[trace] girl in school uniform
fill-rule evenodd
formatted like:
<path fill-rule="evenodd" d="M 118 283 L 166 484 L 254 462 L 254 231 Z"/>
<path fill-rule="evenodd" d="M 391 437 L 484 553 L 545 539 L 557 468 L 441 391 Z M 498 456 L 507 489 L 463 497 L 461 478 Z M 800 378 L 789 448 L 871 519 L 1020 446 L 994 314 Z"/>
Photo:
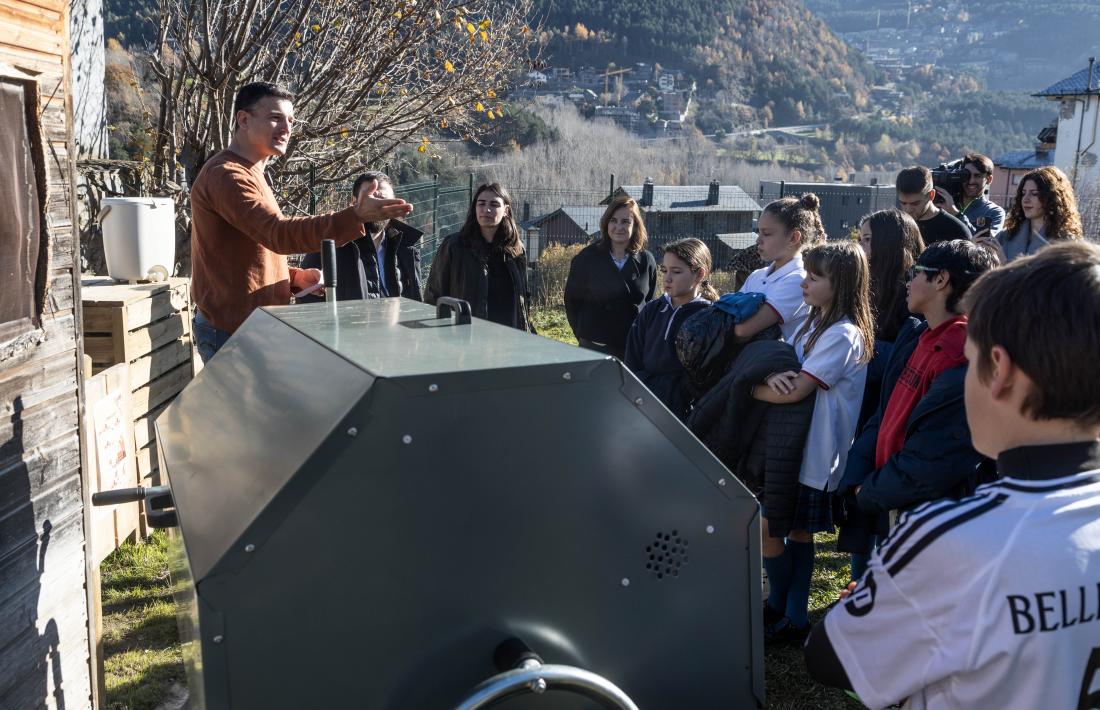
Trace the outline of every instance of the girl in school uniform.
<path fill-rule="evenodd" d="M 771 591 L 765 606 L 765 635 L 775 641 L 801 641 L 808 630 L 808 606 L 810 582 L 814 563 L 813 533 L 833 530 L 829 494 L 839 482 L 856 429 L 869 361 L 874 348 L 874 321 L 869 303 L 869 269 L 867 259 L 857 243 L 835 242 L 810 248 L 804 255 L 806 275 L 800 286 L 810 313 L 793 338 L 793 346 L 802 365 L 799 372 L 789 371 L 769 375 L 765 385 L 758 385 L 753 392 L 755 399 L 780 404 L 797 402 L 813 395 L 816 399 L 803 454 L 793 518 L 781 525 L 770 526 L 766 509 L 762 518 L 763 557 Z"/>
<path fill-rule="evenodd" d="M 735 327 L 734 332 L 740 339 L 748 339 L 778 322 L 784 340 L 790 343 L 811 310 L 803 301 L 801 287 L 805 274 L 802 251 L 826 237 L 820 217 L 818 196 L 810 192 L 802 196 L 782 198 L 767 205 L 759 217 L 757 246 L 760 256 L 768 265 L 751 273 L 739 291 L 765 294 L 765 303 L 756 314 Z"/>
<path fill-rule="evenodd" d="M 690 238 L 671 243 L 664 247 L 660 272 L 665 292 L 662 297 L 646 304 L 632 325 L 627 340 L 624 364 L 680 419 L 686 418 L 694 395 L 687 374 L 676 353 L 676 337 L 682 324 L 690 315 L 710 305 L 719 295 L 707 280 L 712 267 L 711 252 L 700 239 Z"/>

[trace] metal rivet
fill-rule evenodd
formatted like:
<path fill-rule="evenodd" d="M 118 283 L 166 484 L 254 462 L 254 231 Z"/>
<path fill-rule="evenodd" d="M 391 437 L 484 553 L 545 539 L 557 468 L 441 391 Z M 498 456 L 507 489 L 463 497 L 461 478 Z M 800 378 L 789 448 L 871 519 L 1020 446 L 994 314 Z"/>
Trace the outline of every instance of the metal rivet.
<path fill-rule="evenodd" d="M 402 437 L 402 442 L 407 445 L 412 443 L 412 436 L 407 434 Z"/>
<path fill-rule="evenodd" d="M 628 587 L 630 584 L 630 579 L 625 577 L 621 579 L 621 585 L 624 587 Z"/>
<path fill-rule="evenodd" d="M 715 531 L 715 527 L 712 525 L 707 525 L 705 529 L 708 535 L 709 534 L 713 534 Z"/>
<path fill-rule="evenodd" d="M 564 372 L 562 376 L 564 380 L 571 380 L 572 376 L 570 372 Z"/>
<path fill-rule="evenodd" d="M 532 693 L 542 695 L 547 689 L 547 684 L 544 678 L 537 678 L 529 683 L 529 688 Z"/>
<path fill-rule="evenodd" d="M 257 547 L 253 544 L 249 543 L 244 547 L 244 551 L 247 553 L 253 553 L 256 548 Z"/>
<path fill-rule="evenodd" d="M 439 386 L 438 385 L 433 383 L 429 385 L 428 390 L 433 393 L 438 391 L 439 390 Z"/>
<path fill-rule="evenodd" d="M 723 486 L 727 485 L 726 484 L 726 479 L 724 478 L 722 478 L 718 480 L 718 485 Z"/>
<path fill-rule="evenodd" d="M 642 406 L 643 404 L 643 400 L 640 396 L 634 400 L 634 404 L 637 406 Z"/>
<path fill-rule="evenodd" d="M 347 435 L 353 437 L 357 436 L 358 432 L 357 428 L 355 427 L 350 427 L 347 431 Z"/>
<path fill-rule="evenodd" d="M 224 638 L 222 635 L 215 635 L 212 640 L 215 644 L 219 644 L 223 642 Z"/>

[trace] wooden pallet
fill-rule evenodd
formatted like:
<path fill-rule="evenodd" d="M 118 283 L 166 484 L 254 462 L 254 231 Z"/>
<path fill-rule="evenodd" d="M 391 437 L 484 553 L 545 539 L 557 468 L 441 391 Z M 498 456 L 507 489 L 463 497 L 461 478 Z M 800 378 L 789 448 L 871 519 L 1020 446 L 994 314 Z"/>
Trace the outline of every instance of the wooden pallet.
<path fill-rule="evenodd" d="M 156 456 L 154 423 L 156 418 L 195 375 L 197 358 L 191 332 L 193 311 L 189 291 L 189 278 L 172 278 L 165 282 L 148 284 L 123 284 L 104 277 L 89 277 L 82 281 L 85 353 L 92 359 L 93 371 L 100 371 L 122 361 L 129 365 L 137 470 L 142 486 L 160 485 L 159 468 Z"/>

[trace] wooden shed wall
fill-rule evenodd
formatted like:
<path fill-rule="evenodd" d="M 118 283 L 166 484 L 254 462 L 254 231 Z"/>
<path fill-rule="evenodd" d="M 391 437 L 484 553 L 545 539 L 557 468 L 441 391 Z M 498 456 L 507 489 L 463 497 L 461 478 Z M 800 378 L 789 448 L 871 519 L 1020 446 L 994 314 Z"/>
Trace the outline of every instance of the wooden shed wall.
<path fill-rule="evenodd" d="M 46 208 L 50 258 L 49 289 L 38 338 L 14 352 L 0 353 L 0 708 L 83 708 L 92 706 L 89 662 L 87 568 L 85 549 L 85 515 L 79 431 L 81 395 L 79 348 L 79 319 L 73 222 L 73 174 L 68 54 L 67 0 L 0 0 L 0 62 L 36 77 L 40 94 L 40 121 L 45 140 L 45 163 L 48 184 Z"/>

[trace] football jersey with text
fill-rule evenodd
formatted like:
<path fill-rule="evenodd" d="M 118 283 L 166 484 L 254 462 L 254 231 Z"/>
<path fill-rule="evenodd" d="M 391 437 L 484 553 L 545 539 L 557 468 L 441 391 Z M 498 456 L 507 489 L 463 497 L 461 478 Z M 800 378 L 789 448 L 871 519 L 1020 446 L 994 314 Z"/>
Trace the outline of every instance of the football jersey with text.
<path fill-rule="evenodd" d="M 829 640 L 855 691 L 869 707 L 879 708 L 907 700 L 906 708 L 1065 708 L 1100 709 L 1100 467 L 1051 478 L 1041 476 L 1013 477 L 1011 466 L 1002 468 L 1003 479 L 979 488 L 973 497 L 927 503 L 902 517 L 900 524 L 873 556 L 867 572 L 851 595 L 831 610 L 824 621 Z M 1094 461 L 1099 445 L 1079 444 L 1023 448 L 1011 451 L 1033 467 L 1045 461 L 1051 476 L 1074 468 L 1053 466 L 1078 446 Z"/>

